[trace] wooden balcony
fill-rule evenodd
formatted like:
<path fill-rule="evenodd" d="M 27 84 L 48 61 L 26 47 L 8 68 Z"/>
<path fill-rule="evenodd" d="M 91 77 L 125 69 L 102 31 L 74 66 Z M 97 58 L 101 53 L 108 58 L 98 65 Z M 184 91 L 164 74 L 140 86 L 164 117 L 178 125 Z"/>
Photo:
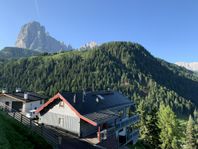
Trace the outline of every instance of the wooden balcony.
<path fill-rule="evenodd" d="M 139 129 L 137 129 L 135 130 L 130 133 L 126 135 L 126 138 L 127 142 L 126 140 L 127 143 L 131 141 L 133 141 L 133 145 L 134 144 L 137 142 L 139 135 Z"/>
<path fill-rule="evenodd" d="M 130 125 L 137 123 L 139 120 L 139 116 L 137 115 L 133 115 L 135 116 L 132 116 L 123 120 L 119 121 L 116 121 L 116 127 L 117 131 L 119 129 L 121 129 Z"/>

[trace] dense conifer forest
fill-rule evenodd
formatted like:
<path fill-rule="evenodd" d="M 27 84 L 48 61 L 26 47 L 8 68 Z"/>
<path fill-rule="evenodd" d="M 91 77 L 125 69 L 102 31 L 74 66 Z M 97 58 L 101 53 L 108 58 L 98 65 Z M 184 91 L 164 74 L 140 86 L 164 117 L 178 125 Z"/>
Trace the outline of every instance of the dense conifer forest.
<path fill-rule="evenodd" d="M 0 64 L 0 88 L 6 88 L 10 91 L 14 91 L 15 88 L 20 87 L 25 90 L 31 90 L 43 94 L 51 96 L 62 90 L 70 91 L 89 90 L 105 90 L 107 89 L 118 90 L 127 96 L 137 104 L 137 112 L 141 115 L 140 128 L 140 132 L 143 143 L 151 148 L 159 148 L 168 149 L 170 148 L 177 149 L 190 142 L 193 147 L 196 146 L 197 128 L 193 126 L 198 124 L 196 114 L 190 118 L 187 127 L 181 129 L 178 121 L 178 117 L 182 118 L 186 118 L 191 114 L 196 113 L 195 108 L 196 109 L 198 105 L 198 78 L 196 73 L 154 57 L 142 46 L 138 44 L 129 42 L 110 42 L 92 49 L 77 51 L 78 50 L 49 54 L 45 53 L 41 55 L 22 59 L 5 61 Z M 187 132 L 189 137 L 182 140 L 182 135 L 178 136 L 181 131 Z M 191 140 L 191 132 L 195 129 L 194 144 L 196 144 L 193 146 Z M 164 129 L 164 125 L 168 126 L 166 131 Z M 167 120 L 167 125 L 163 121 Z M 168 125 L 170 121 L 172 125 Z M 168 130 L 170 133 L 166 134 Z"/>
<path fill-rule="evenodd" d="M 73 91 L 90 89 L 93 90 L 109 89 L 119 90 L 128 96 L 138 104 L 142 100 L 153 106 L 159 106 L 160 102 L 163 102 L 171 107 L 179 114 L 186 114 L 193 111 L 198 102 L 198 77 L 192 72 L 154 57 L 140 45 L 138 44 L 127 42 L 110 42 L 91 50 L 73 51 L 51 54 L 44 54 L 40 56 L 8 61 L 8 62 L 1 63 L 0 76 L 0 88 L 6 88 L 9 90 L 13 90 L 17 87 L 27 90 L 31 90 L 45 94 L 50 96 L 61 90 Z"/>
<path fill-rule="evenodd" d="M 40 52 L 33 50 L 26 49 L 22 48 L 10 47 L 5 47 L 4 49 L 0 50 L 0 61 L 4 61 L 10 59 L 16 59 L 26 57 L 35 56 L 41 54 Z"/>

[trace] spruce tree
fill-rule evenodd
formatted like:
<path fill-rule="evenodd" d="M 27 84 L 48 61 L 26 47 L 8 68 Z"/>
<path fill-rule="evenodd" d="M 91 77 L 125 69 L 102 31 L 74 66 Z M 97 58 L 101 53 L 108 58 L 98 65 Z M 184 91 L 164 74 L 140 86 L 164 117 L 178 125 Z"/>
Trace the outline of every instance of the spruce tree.
<path fill-rule="evenodd" d="M 196 149 L 196 142 L 195 133 L 195 129 L 194 124 L 195 124 L 193 119 L 191 115 L 190 114 L 186 129 L 186 140 L 185 149 Z"/>
<path fill-rule="evenodd" d="M 160 130 L 157 126 L 157 112 L 156 108 L 152 109 L 151 110 L 148 114 L 146 118 L 146 123 L 147 133 L 145 135 L 145 139 L 146 143 L 150 145 L 151 147 L 156 149 L 159 148 L 160 141 L 159 140 L 159 136 Z"/>
<path fill-rule="evenodd" d="M 196 142 L 196 146 L 198 146 L 198 112 L 195 108 L 194 114 L 193 112 L 194 116 L 195 128 L 195 134 Z"/>
<path fill-rule="evenodd" d="M 161 103 L 160 108 L 158 114 L 158 128 L 161 130 L 160 135 L 160 139 L 161 145 L 159 146 L 163 149 L 178 149 L 179 147 L 178 140 L 178 126 L 179 124 L 176 118 L 176 116 L 169 106 L 166 106 L 162 104 Z"/>
<path fill-rule="evenodd" d="M 139 128 L 140 126 L 140 135 L 141 139 L 145 139 L 147 132 L 148 132 L 146 126 L 146 114 L 147 116 L 146 107 L 144 101 L 141 101 L 138 106 L 137 111 L 140 117 Z"/>

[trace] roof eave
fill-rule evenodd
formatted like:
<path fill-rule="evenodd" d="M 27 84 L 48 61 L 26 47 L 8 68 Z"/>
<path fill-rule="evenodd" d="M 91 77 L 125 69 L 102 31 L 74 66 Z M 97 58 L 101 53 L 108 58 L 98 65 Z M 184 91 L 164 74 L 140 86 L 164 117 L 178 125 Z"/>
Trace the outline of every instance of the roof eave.
<path fill-rule="evenodd" d="M 5 94 L 2 95 L 9 97 L 13 99 L 18 100 L 22 102 L 26 102 L 25 101 L 15 97 L 5 93 Z"/>
<path fill-rule="evenodd" d="M 39 108 L 37 109 L 35 113 L 39 113 L 51 103 L 55 100 L 59 98 L 64 101 L 64 103 L 68 105 L 71 110 L 81 119 L 85 121 L 94 126 L 97 126 L 97 123 L 85 117 L 78 112 L 65 98 L 59 93 L 58 93 L 50 99 L 43 105 Z"/>

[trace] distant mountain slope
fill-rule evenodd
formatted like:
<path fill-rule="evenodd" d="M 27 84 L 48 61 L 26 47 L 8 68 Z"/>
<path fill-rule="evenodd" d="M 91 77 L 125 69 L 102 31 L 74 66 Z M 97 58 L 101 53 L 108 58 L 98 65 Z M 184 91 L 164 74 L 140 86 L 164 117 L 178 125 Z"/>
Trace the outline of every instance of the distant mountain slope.
<path fill-rule="evenodd" d="M 26 57 L 35 56 L 41 54 L 40 52 L 32 50 L 25 49 L 21 48 L 11 47 L 6 47 L 0 51 L 0 58 L 1 60 L 16 59 Z"/>
<path fill-rule="evenodd" d="M 37 51 L 52 53 L 63 50 L 70 50 L 73 48 L 69 45 L 66 45 L 63 43 L 50 36 L 45 30 L 45 27 L 40 25 L 40 23 L 38 22 L 33 21 L 24 25 L 21 29 L 21 30 L 16 41 L 16 47 L 22 48 L 26 48 L 34 50 L 39 50 Z"/>
<path fill-rule="evenodd" d="M 185 62 L 177 62 L 175 63 L 179 66 L 185 67 L 187 69 L 194 71 L 198 71 L 198 62 L 193 62 L 189 63 Z"/>
<path fill-rule="evenodd" d="M 17 87 L 21 87 L 29 90 L 42 91 L 49 95 L 53 95 L 60 90 L 75 91 L 85 89 L 99 90 L 111 88 L 112 89 L 121 91 L 137 103 L 143 100 L 151 106 L 159 106 L 160 102 L 163 102 L 171 106 L 177 114 L 188 114 L 198 106 L 198 78 L 192 72 L 180 67 L 155 58 L 147 51 L 141 45 L 128 42 L 112 42 L 110 43 L 106 43 L 92 50 L 76 51 L 72 51 L 56 54 L 34 57 L 8 62 L 0 65 L 0 87 L 6 87 L 10 89 L 13 89 Z"/>

